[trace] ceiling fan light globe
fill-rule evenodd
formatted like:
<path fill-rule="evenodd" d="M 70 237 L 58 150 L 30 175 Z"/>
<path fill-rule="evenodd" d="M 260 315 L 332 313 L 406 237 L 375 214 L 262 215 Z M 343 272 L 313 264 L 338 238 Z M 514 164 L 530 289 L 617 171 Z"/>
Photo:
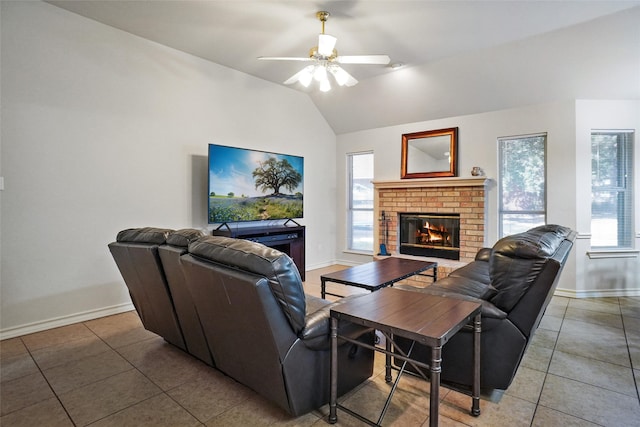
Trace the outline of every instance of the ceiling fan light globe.
<path fill-rule="evenodd" d="M 298 81 L 305 87 L 309 86 L 313 78 L 313 76 L 310 70 L 305 69 L 298 77 Z"/>
<path fill-rule="evenodd" d="M 313 77 L 316 81 L 320 82 L 327 81 L 327 72 L 326 68 L 322 65 L 317 65 L 313 73 Z"/>
<path fill-rule="evenodd" d="M 331 70 L 338 85 L 343 86 L 347 83 L 348 79 L 348 75 L 343 69 L 339 67 L 336 67 Z"/>
<path fill-rule="evenodd" d="M 288 84 L 286 85 L 292 84 L 298 81 L 302 82 L 307 80 L 308 79 L 310 84 L 310 82 L 312 77 L 313 66 L 307 66 L 295 74 L 284 82 L 284 84 Z"/>
<path fill-rule="evenodd" d="M 345 86 L 350 87 L 355 85 L 359 82 L 357 80 L 341 67 L 335 64 L 333 64 L 330 70 L 334 77 L 337 83 L 341 86 Z"/>
<path fill-rule="evenodd" d="M 331 90 L 331 85 L 328 79 L 325 79 L 320 83 L 320 87 L 319 88 L 321 92 L 327 92 Z"/>

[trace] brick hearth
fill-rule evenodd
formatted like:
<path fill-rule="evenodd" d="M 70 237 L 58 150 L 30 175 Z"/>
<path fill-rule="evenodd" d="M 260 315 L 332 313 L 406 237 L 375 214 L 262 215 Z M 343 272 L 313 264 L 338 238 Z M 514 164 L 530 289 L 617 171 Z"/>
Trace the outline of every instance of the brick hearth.
<path fill-rule="evenodd" d="M 484 246 L 484 234 L 486 217 L 485 196 L 486 191 L 485 187 L 489 180 L 485 177 L 472 178 L 445 178 L 380 181 L 373 181 L 375 191 L 374 206 L 375 217 L 380 219 L 382 210 L 388 219 L 388 236 L 387 249 L 394 255 L 398 255 L 399 212 L 421 213 L 460 213 L 460 262 L 465 264 L 474 260 L 477 250 Z M 378 220 L 376 222 L 374 236 L 377 236 L 376 248 L 384 239 L 383 230 Z"/>

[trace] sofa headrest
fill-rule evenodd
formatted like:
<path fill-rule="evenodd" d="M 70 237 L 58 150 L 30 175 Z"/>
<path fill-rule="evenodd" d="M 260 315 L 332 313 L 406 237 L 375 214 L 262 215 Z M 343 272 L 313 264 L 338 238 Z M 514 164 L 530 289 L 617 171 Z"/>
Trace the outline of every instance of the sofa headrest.
<path fill-rule="evenodd" d="M 526 232 L 504 237 L 493 246 L 493 252 L 497 252 L 508 257 L 533 259 L 538 258 L 548 258 L 554 254 L 563 240 L 568 236 L 571 231 L 569 228 L 556 225 L 544 225 L 530 229 Z"/>
<path fill-rule="evenodd" d="M 217 236 L 205 236 L 189 244 L 189 252 L 194 256 L 266 277 L 269 282 L 270 289 L 278 302 L 296 334 L 300 333 L 305 325 L 306 303 L 302 282 L 297 268 L 289 256 L 275 249 L 250 241 Z"/>
<path fill-rule="evenodd" d="M 149 227 L 144 227 L 142 228 L 136 228 L 126 229 L 119 232 L 116 239 L 117 242 L 140 243 L 161 245 L 165 243 L 167 237 L 173 230 L 169 229 Z"/>
<path fill-rule="evenodd" d="M 490 301 L 503 311 L 510 311 L 536 280 L 548 261 L 555 253 L 563 242 L 571 232 L 569 228 L 556 225 L 546 225 L 530 229 L 526 232 L 504 237 L 497 242 L 493 247 L 489 268 L 492 286 L 499 292 Z"/>
<path fill-rule="evenodd" d="M 169 245 L 178 247 L 187 248 L 190 243 L 206 235 L 202 231 L 195 229 L 181 229 L 171 232 L 165 241 Z"/>

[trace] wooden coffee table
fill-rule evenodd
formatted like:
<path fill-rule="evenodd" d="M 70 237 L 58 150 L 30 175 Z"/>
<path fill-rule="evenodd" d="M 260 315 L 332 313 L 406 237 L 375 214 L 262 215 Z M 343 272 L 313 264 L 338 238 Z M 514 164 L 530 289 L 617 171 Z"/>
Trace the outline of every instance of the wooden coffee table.
<path fill-rule="evenodd" d="M 407 362 L 415 367 L 430 369 L 430 427 L 438 426 L 439 413 L 439 394 L 442 348 L 455 333 L 473 321 L 473 331 L 472 366 L 474 378 L 472 390 L 471 415 L 480 416 L 479 396 L 480 392 L 480 345 L 481 323 L 481 303 L 406 290 L 387 288 L 373 293 L 349 300 L 331 309 L 331 358 L 330 381 L 330 406 L 329 423 L 337 423 L 337 408 L 341 409 L 370 425 L 379 426 L 386 412 Z M 391 381 L 391 356 L 404 362 L 392 387 L 388 398 L 376 423 L 337 403 L 337 382 L 339 371 L 337 352 L 338 339 L 345 340 L 354 344 L 387 354 L 387 381 Z M 338 323 L 345 321 L 379 330 L 386 337 L 386 347 L 372 346 L 338 334 Z M 411 350 L 406 354 L 391 353 L 391 345 L 398 351 L 398 347 L 393 342 L 394 336 L 400 336 L 431 348 L 431 358 L 428 362 L 411 359 Z"/>
<path fill-rule="evenodd" d="M 366 289 L 373 292 L 382 288 L 393 285 L 396 282 L 415 275 L 421 275 L 432 277 L 435 282 L 437 279 L 437 263 L 396 257 L 390 257 L 379 261 L 375 261 L 327 274 L 321 276 L 321 296 L 323 299 L 328 295 L 342 297 L 343 295 L 334 294 L 326 291 L 326 282 L 332 282 Z M 423 274 L 423 272 L 430 269 L 432 270 L 432 274 Z"/>

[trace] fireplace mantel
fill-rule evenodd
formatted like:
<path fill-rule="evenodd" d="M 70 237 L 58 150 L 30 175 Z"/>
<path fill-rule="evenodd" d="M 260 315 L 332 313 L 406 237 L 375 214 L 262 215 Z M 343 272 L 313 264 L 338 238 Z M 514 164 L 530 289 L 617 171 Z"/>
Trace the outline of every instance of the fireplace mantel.
<path fill-rule="evenodd" d="M 372 181 L 374 188 L 379 189 L 402 188 L 420 188 L 443 187 L 462 187 L 487 185 L 492 180 L 484 176 L 477 177 L 453 177 L 437 178 L 415 179 L 393 180 L 386 180 Z"/>

